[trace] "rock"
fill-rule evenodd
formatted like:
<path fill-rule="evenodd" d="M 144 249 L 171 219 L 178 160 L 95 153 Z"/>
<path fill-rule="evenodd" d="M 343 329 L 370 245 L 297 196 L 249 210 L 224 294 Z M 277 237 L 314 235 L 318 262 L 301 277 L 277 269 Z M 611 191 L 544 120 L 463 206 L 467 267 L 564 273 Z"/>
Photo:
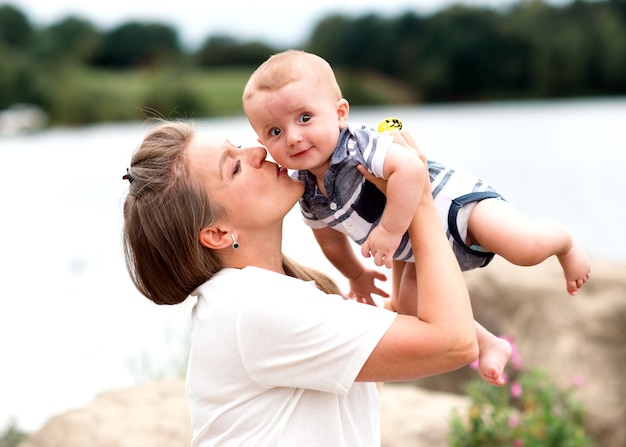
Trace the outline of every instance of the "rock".
<path fill-rule="evenodd" d="M 15 104 L 8 109 L 0 111 L 0 136 L 14 135 L 41 130 L 47 124 L 48 118 L 46 113 L 39 106 L 31 104 Z"/>
<path fill-rule="evenodd" d="M 178 447 L 190 445 L 191 431 L 189 412 L 183 379 L 169 379 L 143 384 L 136 387 L 108 392 L 96 396 L 93 401 L 81 408 L 73 409 L 63 414 L 55 416 L 48 420 L 41 429 L 26 440 L 18 447 Z"/>
<path fill-rule="evenodd" d="M 488 267 L 465 273 L 474 311 L 475 318 L 494 334 L 513 336 L 520 350 L 525 367 L 544 369 L 559 386 L 570 387 L 575 378 L 584 382 L 576 395 L 584 405 L 587 413 L 586 430 L 600 447 L 626 446 L 626 403 L 626 383 L 623 378 L 626 361 L 626 266 L 592 262 L 592 275 L 587 284 L 573 298 L 565 290 L 565 282 L 558 262 L 550 260 L 534 267 L 518 267 L 496 258 Z M 432 390 L 459 392 L 466 381 L 475 378 L 477 373 L 467 368 L 455 372 L 416 381 L 412 383 Z"/>
<path fill-rule="evenodd" d="M 425 390 L 409 384 L 385 384 L 382 389 L 381 398 L 381 447 L 448 447 L 447 438 L 450 431 L 450 422 L 452 413 L 455 408 L 461 415 L 469 406 L 469 401 L 467 397 L 449 393 Z"/>
<path fill-rule="evenodd" d="M 53 417 L 36 433 L 18 447 L 178 447 L 190 445 L 191 435 L 189 412 L 183 379 L 168 379 L 144 384 L 137 387 L 112 391 L 99 395 L 87 405 Z M 389 384 L 382 387 L 381 419 L 382 447 L 446 447 L 445 439 L 449 431 L 448 424 L 452 408 L 465 408 L 469 402 L 466 397 L 447 393 L 422 390 L 413 385 L 401 384 Z"/>

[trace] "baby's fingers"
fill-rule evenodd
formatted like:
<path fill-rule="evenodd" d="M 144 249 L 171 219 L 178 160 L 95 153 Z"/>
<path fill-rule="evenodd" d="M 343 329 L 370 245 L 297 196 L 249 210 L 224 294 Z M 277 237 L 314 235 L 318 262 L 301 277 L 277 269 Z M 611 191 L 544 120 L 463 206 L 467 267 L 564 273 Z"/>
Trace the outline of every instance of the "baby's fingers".
<path fill-rule="evenodd" d="M 385 257 L 383 252 L 379 251 L 374 254 L 374 262 L 377 266 L 381 266 L 383 265 L 387 266 L 387 258 Z M 388 262 L 391 263 L 391 261 Z"/>
<path fill-rule="evenodd" d="M 367 258 L 371 257 L 369 243 L 368 245 L 366 241 L 361 247 L 361 253 L 363 257 Z"/>
<path fill-rule="evenodd" d="M 384 259 L 384 263 L 386 268 L 390 269 L 392 268 L 393 260 L 392 256 L 385 256 Z"/>

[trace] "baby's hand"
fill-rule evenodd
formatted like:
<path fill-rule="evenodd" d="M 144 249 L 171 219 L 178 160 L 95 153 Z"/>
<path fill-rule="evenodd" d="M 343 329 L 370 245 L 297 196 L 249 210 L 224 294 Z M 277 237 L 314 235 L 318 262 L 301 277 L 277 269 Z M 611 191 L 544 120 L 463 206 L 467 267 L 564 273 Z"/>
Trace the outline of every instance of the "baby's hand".
<path fill-rule="evenodd" d="M 396 234 L 388 231 L 381 225 L 377 225 L 372 231 L 361 247 L 361 253 L 365 258 L 372 256 L 374 257 L 374 263 L 378 266 L 384 265 L 388 268 L 392 268 L 393 256 L 399 245 L 403 234 Z"/>
<path fill-rule="evenodd" d="M 349 280 L 350 290 L 349 297 L 353 298 L 360 302 L 372 305 L 376 305 L 371 295 L 375 294 L 385 298 L 389 297 L 389 294 L 375 285 L 375 280 L 386 281 L 386 275 L 376 270 L 370 269 L 364 269 L 358 277 Z"/>

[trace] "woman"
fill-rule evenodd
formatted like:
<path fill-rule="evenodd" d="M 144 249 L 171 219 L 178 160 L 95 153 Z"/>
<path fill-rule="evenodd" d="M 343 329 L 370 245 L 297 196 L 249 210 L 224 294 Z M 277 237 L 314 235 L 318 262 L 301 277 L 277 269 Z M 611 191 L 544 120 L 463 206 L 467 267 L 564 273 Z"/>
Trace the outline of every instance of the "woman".
<path fill-rule="evenodd" d="M 478 356 L 470 302 L 464 281 L 440 225 L 427 182 L 409 231 L 416 257 L 417 290 L 420 298 L 417 315 L 395 314 L 392 301 L 383 309 L 343 298 L 330 279 L 287 260 L 281 253 L 283 219 L 304 191 L 302 185 L 275 163 L 267 161 L 264 147 L 241 149 L 226 141 L 196 133 L 192 125 L 183 123 L 163 123 L 150 131 L 134 155 L 126 177 L 131 184 L 124 208 L 124 239 L 127 264 L 132 279 L 142 293 L 157 304 L 178 304 L 191 295 L 198 296 L 192 319 L 192 342 L 187 375 L 187 390 L 194 432 L 192 446 L 255 445 L 379 446 L 379 396 L 374 382 L 407 380 L 448 371 L 466 365 Z"/>

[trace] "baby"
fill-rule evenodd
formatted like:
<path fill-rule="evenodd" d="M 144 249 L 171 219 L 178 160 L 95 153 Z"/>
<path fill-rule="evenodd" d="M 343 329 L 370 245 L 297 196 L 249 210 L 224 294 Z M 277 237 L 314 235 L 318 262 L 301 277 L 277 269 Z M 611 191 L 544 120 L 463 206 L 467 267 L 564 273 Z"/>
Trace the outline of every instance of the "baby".
<path fill-rule="evenodd" d="M 324 59 L 303 51 L 289 50 L 271 57 L 252 74 L 243 92 L 243 108 L 259 139 L 277 163 L 293 171 L 306 187 L 300 202 L 302 214 L 327 258 L 349 281 L 352 297 L 373 304 L 371 294 L 389 296 L 374 283 L 386 278 L 380 271 L 365 268 L 351 249 L 349 239 L 359 244 L 364 257 L 373 256 L 376 265 L 392 267 L 392 305 L 398 312 L 415 314 L 417 307 L 414 293 L 416 281 L 414 268 L 405 268 L 408 262 L 414 261 L 406 231 L 418 204 L 415 199 L 425 180 L 423 163 L 417 154 L 393 142 L 392 136 L 349 121 L 349 103 L 343 98 L 332 68 Z M 428 160 L 428 168 L 432 191 L 440 216 L 462 271 L 485 266 L 497 254 L 517 265 L 526 266 L 535 265 L 555 255 L 562 266 L 568 293 L 574 296 L 589 278 L 590 266 L 587 256 L 563 225 L 549 220 L 528 221 L 493 188 L 480 180 L 446 165 Z M 505 383 L 503 372 L 512 350 L 508 342 L 492 334 L 476 322 L 480 352 L 478 369 L 482 379 L 497 386 Z M 371 174 L 388 180 L 384 195 L 357 170 L 359 165 L 364 165 Z"/>

